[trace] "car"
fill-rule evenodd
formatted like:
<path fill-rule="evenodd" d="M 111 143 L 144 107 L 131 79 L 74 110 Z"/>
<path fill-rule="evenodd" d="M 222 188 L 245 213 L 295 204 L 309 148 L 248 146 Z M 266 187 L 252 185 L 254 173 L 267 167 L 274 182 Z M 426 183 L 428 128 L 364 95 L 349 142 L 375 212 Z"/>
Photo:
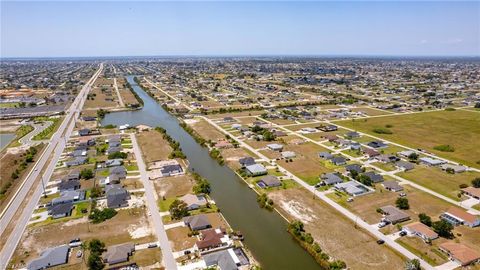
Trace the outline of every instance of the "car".
<path fill-rule="evenodd" d="M 318 188 L 322 185 L 319 183 L 318 183 L 313 187 Z"/>
<path fill-rule="evenodd" d="M 72 239 L 69 243 L 81 242 L 79 241 L 81 241 L 80 238 L 74 238 L 76 239 Z"/>
<path fill-rule="evenodd" d="M 81 250 L 78 250 L 76 254 L 77 259 L 78 258 L 82 257 L 83 253 Z"/>
<path fill-rule="evenodd" d="M 398 196 L 402 197 L 406 197 L 408 195 L 406 193 L 402 192 L 398 194 L 400 195 Z"/>
<path fill-rule="evenodd" d="M 150 243 L 148 246 L 148 248 L 155 248 L 159 245 L 156 243 Z"/>
<path fill-rule="evenodd" d="M 385 241 L 381 239 L 380 239 L 376 241 L 378 245 L 379 244 L 380 245 L 385 243 Z"/>
<path fill-rule="evenodd" d="M 403 236 L 407 235 L 407 232 L 406 231 L 402 231 L 398 234 L 401 236 Z"/>
<path fill-rule="evenodd" d="M 185 250 L 184 253 L 184 255 L 187 255 L 191 253 L 191 251 L 189 250 Z"/>
<path fill-rule="evenodd" d="M 378 228 L 382 228 L 388 225 L 388 223 L 383 221 L 378 224 Z"/>
<path fill-rule="evenodd" d="M 347 202 L 353 202 L 354 198 L 353 200 L 353 197 L 349 197 L 347 200 Z"/>

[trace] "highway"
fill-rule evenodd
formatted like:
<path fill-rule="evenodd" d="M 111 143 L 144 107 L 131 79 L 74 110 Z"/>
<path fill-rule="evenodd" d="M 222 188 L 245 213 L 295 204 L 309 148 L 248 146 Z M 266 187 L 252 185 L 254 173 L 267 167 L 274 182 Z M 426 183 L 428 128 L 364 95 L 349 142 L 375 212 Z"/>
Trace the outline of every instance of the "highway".
<path fill-rule="evenodd" d="M 32 170 L 27 176 L 13 197 L 2 212 L 0 216 L 0 233 L 2 240 L 7 239 L 0 254 L 0 269 L 6 268 L 18 244 L 37 203 L 42 195 L 43 189 L 42 185 L 38 185 L 33 195 L 24 208 L 18 220 L 12 220 L 21 205 L 25 200 L 27 195 L 34 185 L 37 179 L 41 178 L 44 183 L 50 179 L 56 164 L 65 147 L 67 141 L 75 127 L 75 123 L 79 116 L 80 111 L 93 84 L 103 70 L 103 62 L 99 68 L 84 86 L 79 93 L 69 108 L 65 113 L 65 118 L 55 134 L 52 137 L 46 148 L 40 156 Z M 3 234 L 6 228 L 11 222 L 15 222 L 15 226 L 9 236 Z M 39 176 L 42 170 L 51 156 L 53 156 L 43 176 Z"/>

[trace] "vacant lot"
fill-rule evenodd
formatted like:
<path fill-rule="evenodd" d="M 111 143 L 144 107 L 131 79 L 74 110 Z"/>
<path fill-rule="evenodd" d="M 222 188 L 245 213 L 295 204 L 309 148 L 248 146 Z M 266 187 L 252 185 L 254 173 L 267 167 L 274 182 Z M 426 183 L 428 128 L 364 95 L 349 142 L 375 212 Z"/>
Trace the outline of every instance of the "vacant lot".
<path fill-rule="evenodd" d="M 352 111 L 355 112 L 362 112 L 369 116 L 385 115 L 392 114 L 391 112 L 386 111 L 378 109 L 367 107 L 361 107 L 357 108 L 353 108 Z"/>
<path fill-rule="evenodd" d="M 181 175 L 179 176 L 167 177 L 159 179 L 154 181 L 155 188 L 158 195 L 167 198 L 182 196 L 186 194 L 191 192 L 192 188 L 195 183 L 191 176 L 187 175 Z"/>
<path fill-rule="evenodd" d="M 208 118 L 213 119 L 222 119 L 225 117 L 234 117 L 251 116 L 255 116 L 260 115 L 266 111 L 260 110 L 257 111 L 249 111 L 235 112 L 219 114 L 212 114 L 207 116 Z"/>
<path fill-rule="evenodd" d="M 137 137 L 139 146 L 141 149 L 144 160 L 147 164 L 150 162 L 158 160 L 163 160 L 167 159 L 172 150 L 168 142 L 163 139 L 163 135 L 159 132 L 154 130 L 146 131 L 140 133 L 136 135 Z"/>
<path fill-rule="evenodd" d="M 460 188 L 459 187 L 460 184 L 466 184 L 470 185 L 472 180 L 477 177 L 480 177 L 480 173 L 474 172 L 467 172 L 455 174 L 449 174 L 445 172 L 438 168 L 422 166 L 416 166 L 416 168 L 410 171 L 398 173 L 398 175 L 413 182 L 417 183 L 430 189 L 444 195 L 456 200 L 460 200 L 457 196 Z"/>
<path fill-rule="evenodd" d="M 198 239 L 194 236 L 188 236 L 190 229 L 187 227 L 176 227 L 166 231 L 167 233 L 168 238 L 170 241 L 172 248 L 174 252 L 179 251 L 186 250 L 184 249 L 192 248 L 195 244 L 197 240 Z"/>
<path fill-rule="evenodd" d="M 276 206 L 280 207 L 280 211 L 290 219 L 299 219 L 304 222 L 306 231 L 311 233 L 314 238 L 320 245 L 325 252 L 335 258 L 345 261 L 347 265 L 350 269 L 403 269 L 403 258 L 398 255 L 386 247 L 378 245 L 373 237 L 359 228 L 356 228 L 353 223 L 348 220 L 321 200 L 314 200 L 305 189 L 288 189 L 270 192 L 269 197 L 274 200 Z"/>
<path fill-rule="evenodd" d="M 480 160 L 480 140 L 477 138 L 480 133 L 480 113 L 458 110 L 456 111 L 440 111 L 373 118 L 353 121 L 340 121 L 335 123 L 352 128 L 408 146 L 415 148 L 423 148 L 445 158 L 448 158 L 467 165 L 480 168 L 480 164 L 476 163 Z M 443 152 L 432 149 L 439 145 L 450 145 L 454 147 L 455 152 Z M 390 124 L 389 128 L 394 134 L 379 134 L 373 133 L 372 129 L 385 127 Z"/>
<path fill-rule="evenodd" d="M 191 125 L 194 130 L 203 138 L 208 141 L 209 140 L 216 141 L 219 139 L 224 139 L 225 135 L 210 124 L 206 121 L 202 119 L 196 119 L 199 120 Z"/>

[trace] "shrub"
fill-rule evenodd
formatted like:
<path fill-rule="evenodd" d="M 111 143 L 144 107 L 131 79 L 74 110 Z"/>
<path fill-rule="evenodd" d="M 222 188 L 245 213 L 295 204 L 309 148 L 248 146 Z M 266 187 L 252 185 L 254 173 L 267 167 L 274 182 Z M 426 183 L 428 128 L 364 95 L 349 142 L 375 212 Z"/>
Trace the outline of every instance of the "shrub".
<path fill-rule="evenodd" d="M 375 128 L 372 130 L 374 133 L 381 134 L 393 134 L 393 133 L 390 129 L 386 128 Z"/>
<path fill-rule="evenodd" d="M 409 203 L 407 198 L 406 198 L 401 197 L 397 198 L 396 202 L 396 206 L 400 209 L 404 210 L 408 210 L 409 208 Z"/>
<path fill-rule="evenodd" d="M 435 146 L 434 149 L 438 151 L 445 152 L 454 152 L 455 150 L 453 146 L 449 145 L 437 145 L 439 146 Z"/>
<path fill-rule="evenodd" d="M 473 181 L 472 179 L 472 183 L 473 187 L 478 188 L 480 188 L 480 177 L 475 178 Z"/>
<path fill-rule="evenodd" d="M 118 212 L 114 209 L 110 208 L 106 208 L 102 210 L 97 209 L 93 209 L 90 215 L 89 214 L 89 219 L 93 221 L 91 222 L 96 224 L 99 223 L 100 223 L 108 219 L 110 219 L 114 217 L 117 213 Z"/>

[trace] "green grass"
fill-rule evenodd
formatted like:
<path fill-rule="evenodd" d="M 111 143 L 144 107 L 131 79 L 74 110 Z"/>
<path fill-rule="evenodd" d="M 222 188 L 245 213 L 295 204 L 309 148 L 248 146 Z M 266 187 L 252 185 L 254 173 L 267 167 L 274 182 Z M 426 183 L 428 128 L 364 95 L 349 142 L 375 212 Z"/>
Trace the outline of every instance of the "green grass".
<path fill-rule="evenodd" d="M 105 170 L 100 171 L 99 170 L 98 175 L 102 177 L 106 177 L 109 176 L 109 170 L 107 169 Z"/>
<path fill-rule="evenodd" d="M 169 211 L 169 209 L 170 205 L 174 202 L 176 198 L 166 198 L 165 200 L 161 199 L 159 200 L 158 204 L 160 212 L 164 212 Z"/>
<path fill-rule="evenodd" d="M 13 102 L 11 103 L 0 103 L 0 108 L 13 108 L 18 106 L 20 104 L 17 102 Z"/>
<path fill-rule="evenodd" d="M 355 150 L 347 149 L 349 150 L 345 150 L 341 152 L 343 153 L 353 157 L 360 157 L 364 155 L 360 152 Z"/>
<path fill-rule="evenodd" d="M 55 132 L 58 128 L 61 122 L 61 119 L 63 118 L 48 118 L 47 121 L 52 121 L 53 123 L 49 126 L 43 130 L 43 131 L 36 135 L 31 139 L 35 140 L 43 140 L 50 139 Z"/>
<path fill-rule="evenodd" d="M 136 164 L 125 165 L 126 170 L 129 171 L 138 171 L 138 169 L 139 169 L 137 164 L 135 163 Z"/>
<path fill-rule="evenodd" d="M 16 147 L 21 145 L 19 141 L 19 139 L 20 139 L 29 133 L 34 130 L 33 126 L 27 125 L 22 125 L 21 127 L 17 129 L 16 133 L 16 137 L 12 141 L 8 147 Z"/>

